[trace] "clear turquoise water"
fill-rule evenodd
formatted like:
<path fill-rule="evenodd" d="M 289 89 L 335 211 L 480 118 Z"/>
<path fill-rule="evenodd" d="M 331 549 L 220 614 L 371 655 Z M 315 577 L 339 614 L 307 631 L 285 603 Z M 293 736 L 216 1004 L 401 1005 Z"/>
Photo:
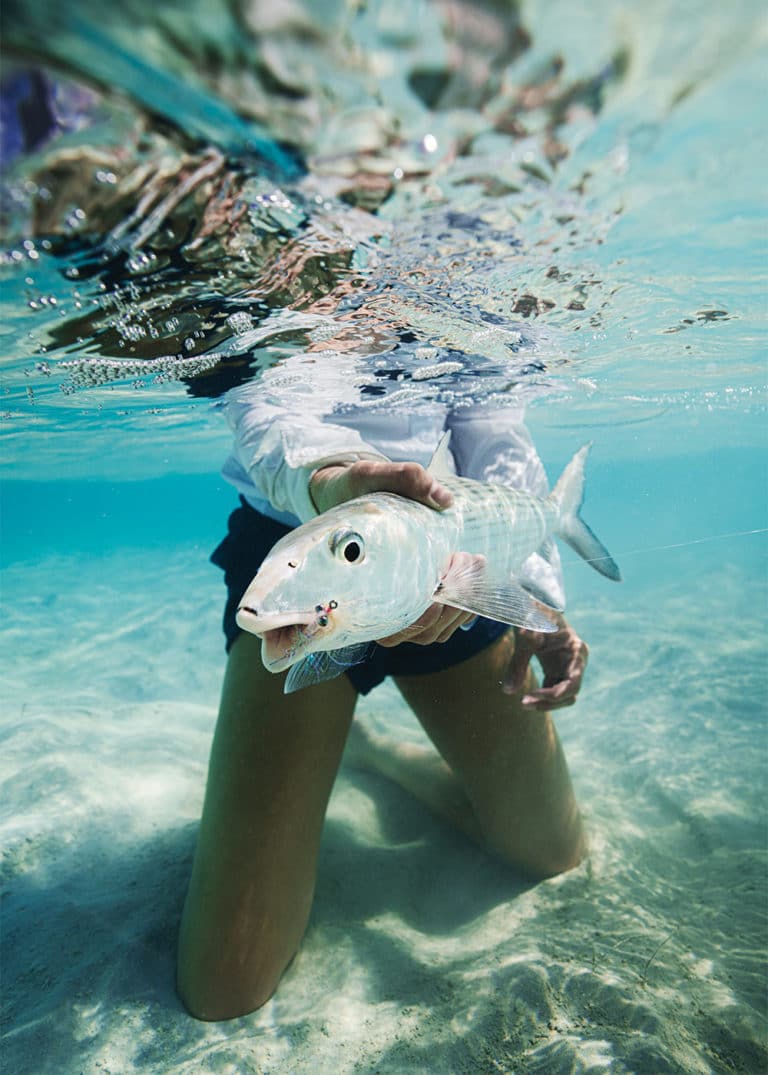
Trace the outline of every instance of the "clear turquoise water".
<path fill-rule="evenodd" d="M 313 175 L 334 176 L 364 142 L 384 175 L 407 166 L 379 213 L 392 234 L 373 248 L 374 225 L 331 192 L 307 206 L 319 229 L 341 220 L 360 229 L 351 260 L 326 275 L 305 268 L 286 297 L 259 212 L 201 262 L 183 254 L 181 237 L 158 234 L 87 276 L 104 236 L 77 224 L 68 249 L 48 249 L 17 207 L 11 217 L 2 272 L 3 408 L 2 506 L 4 703 L 9 1040 L 14 1070 L 256 1070 L 758 1072 L 765 1062 L 766 636 L 768 485 L 766 417 L 765 28 L 761 4 L 659 4 L 596 4 L 589 20 L 560 2 L 524 5 L 521 18 L 532 38 L 489 103 L 431 113 L 408 87 L 408 71 L 442 62 L 447 50 L 434 9 L 328 8 L 326 34 L 298 60 L 289 38 L 269 45 L 271 70 L 312 88 L 319 111 L 285 103 L 255 135 L 298 143 Z M 234 497 L 216 474 L 229 440 L 211 399 L 151 370 L 88 386 L 59 363 L 80 360 L 93 382 L 107 359 L 247 352 L 227 319 L 239 311 L 274 319 L 250 354 L 253 375 L 308 344 L 284 317 L 350 280 L 362 280 L 377 323 L 412 333 L 464 368 L 448 378 L 386 382 L 404 407 L 426 400 L 520 402 L 551 477 L 582 441 L 592 440 L 587 517 L 621 565 L 626 581 L 614 589 L 565 555 L 569 616 L 593 647 L 588 684 L 560 728 L 594 843 L 591 869 L 509 899 L 507 879 L 419 813 L 400 817 L 396 793 L 363 778 L 342 777 L 328 827 L 314 922 L 300 966 L 267 1011 L 217 1037 L 179 1013 L 172 992 L 173 933 L 187 869 L 223 659 L 218 632 L 220 580 L 206 562 Z M 223 12 L 174 22 L 176 35 L 161 34 L 147 14 L 141 51 L 119 16 L 97 32 L 86 3 L 71 33 L 44 4 L 32 18 L 57 19 L 48 51 L 103 79 L 103 33 L 134 58 L 111 70 L 128 103 L 105 96 L 98 126 L 65 135 L 70 151 L 94 141 L 108 148 L 147 104 L 174 123 L 163 149 L 179 160 L 182 132 L 207 139 L 238 162 L 254 129 L 236 114 L 247 67 Z M 450 147 L 515 98 L 510 86 L 536 80 L 558 52 L 565 62 L 553 93 L 569 99 L 554 133 L 567 152 L 554 167 L 541 150 L 553 100 L 522 114 L 529 138 L 481 131 L 468 154 L 452 160 Z M 296 179 L 274 172 L 259 184 L 293 198 L 281 225 L 287 248 L 317 254 L 321 240 L 304 227 Z M 384 692 L 369 714 L 415 735 L 394 695 Z M 434 914 L 413 905 L 407 877 L 455 894 L 433 898 Z M 8 180 L 17 195 L 42 157 L 16 163 Z M 380 59 L 373 72 L 351 62 L 350 41 Z M 361 802 L 379 810 L 383 834 L 359 819 Z M 342 1020 L 326 983 L 337 980 L 351 1020 Z M 206 74 L 200 41 L 224 61 Z M 382 148 L 392 115 L 399 117 L 399 139 Z M 539 299 L 539 316 L 524 316 L 521 295 Z M 524 347 L 510 355 L 504 334 L 520 331 Z M 157 262 L 127 264 L 149 250 Z M 586 79 L 594 91 L 567 94 Z"/>

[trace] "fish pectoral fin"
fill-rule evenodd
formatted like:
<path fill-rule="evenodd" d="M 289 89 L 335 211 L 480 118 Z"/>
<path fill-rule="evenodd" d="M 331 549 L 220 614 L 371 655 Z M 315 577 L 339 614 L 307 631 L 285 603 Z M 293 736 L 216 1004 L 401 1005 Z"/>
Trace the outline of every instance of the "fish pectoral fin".
<path fill-rule="evenodd" d="M 284 685 L 284 694 L 289 694 L 309 686 L 336 678 L 352 666 L 363 661 L 370 650 L 370 643 L 363 643 L 329 651 L 311 653 L 291 667 Z"/>
<path fill-rule="evenodd" d="M 502 580 L 495 579 L 489 574 L 484 558 L 456 556 L 452 562 L 445 576 L 433 595 L 434 601 L 462 609 L 491 619 L 543 633 L 550 633 L 557 630 L 557 625 L 549 619 L 533 598 L 523 587 L 518 579 L 513 578 Z"/>
<path fill-rule="evenodd" d="M 548 540 L 526 560 L 519 571 L 518 580 L 523 588 L 540 603 L 561 613 L 565 607 L 565 596 L 563 588 L 559 557 L 553 541 Z"/>

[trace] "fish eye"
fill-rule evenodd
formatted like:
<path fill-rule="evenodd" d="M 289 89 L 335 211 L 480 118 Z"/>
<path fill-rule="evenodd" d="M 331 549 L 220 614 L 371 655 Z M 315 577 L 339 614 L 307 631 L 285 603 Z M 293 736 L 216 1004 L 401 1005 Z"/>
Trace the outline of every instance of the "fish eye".
<path fill-rule="evenodd" d="M 339 530 L 332 534 L 329 542 L 331 551 L 336 558 L 351 564 L 359 563 L 364 559 L 365 551 L 365 545 L 363 537 L 352 530 Z"/>

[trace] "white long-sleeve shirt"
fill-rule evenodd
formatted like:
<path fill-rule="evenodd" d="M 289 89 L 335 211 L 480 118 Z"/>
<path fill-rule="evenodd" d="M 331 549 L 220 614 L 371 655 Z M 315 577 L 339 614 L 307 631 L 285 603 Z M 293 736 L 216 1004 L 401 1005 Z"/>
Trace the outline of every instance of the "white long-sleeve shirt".
<path fill-rule="evenodd" d="M 221 473 L 257 511 L 295 526 L 317 514 L 309 492 L 310 477 L 319 467 L 364 459 L 420 462 L 426 467 L 444 430 L 451 431 L 450 449 L 458 475 L 503 483 L 543 496 L 548 491 L 545 472 L 524 422 L 522 408 L 485 409 L 481 404 L 454 410 L 437 403 L 411 411 L 379 410 L 363 407 L 353 378 L 344 378 L 344 372 L 354 373 L 354 360 L 335 354 L 333 385 L 319 383 L 317 366 L 311 371 L 275 367 L 254 383 L 228 393 L 223 407 L 234 436 L 233 450 Z M 335 390 L 330 404 L 328 388 Z"/>

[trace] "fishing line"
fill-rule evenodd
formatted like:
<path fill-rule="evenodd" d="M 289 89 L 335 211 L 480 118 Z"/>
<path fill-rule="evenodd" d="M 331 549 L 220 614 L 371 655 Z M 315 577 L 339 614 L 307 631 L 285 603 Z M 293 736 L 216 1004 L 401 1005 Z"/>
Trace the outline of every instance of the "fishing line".
<path fill-rule="evenodd" d="M 687 547 L 700 544 L 737 537 L 758 535 L 768 533 L 768 528 L 755 528 L 757 529 L 711 535 L 676 543 L 666 544 L 630 550 L 626 550 L 616 553 L 616 559 L 628 556 Z M 583 562 L 592 563 L 611 558 L 606 556 L 602 556 L 588 559 L 584 558 Z M 578 560 L 571 560 L 566 563 L 578 563 Z"/>

